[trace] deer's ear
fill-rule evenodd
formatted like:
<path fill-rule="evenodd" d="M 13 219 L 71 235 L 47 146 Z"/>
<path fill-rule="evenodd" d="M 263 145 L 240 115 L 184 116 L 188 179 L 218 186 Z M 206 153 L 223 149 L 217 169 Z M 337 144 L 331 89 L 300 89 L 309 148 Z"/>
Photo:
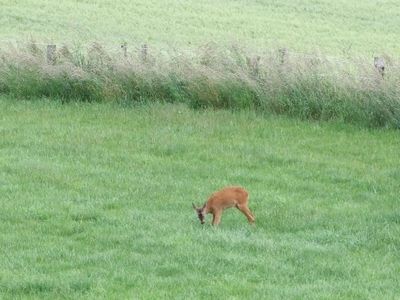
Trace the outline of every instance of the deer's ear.
<path fill-rule="evenodd" d="M 193 209 L 197 210 L 197 208 L 193 202 L 192 205 Z"/>

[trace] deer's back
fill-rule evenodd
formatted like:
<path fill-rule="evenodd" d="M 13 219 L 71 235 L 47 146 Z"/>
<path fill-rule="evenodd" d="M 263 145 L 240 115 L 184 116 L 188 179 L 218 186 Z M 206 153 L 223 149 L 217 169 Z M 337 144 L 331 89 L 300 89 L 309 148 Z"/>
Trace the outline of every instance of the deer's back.
<path fill-rule="evenodd" d="M 208 200 L 207 205 L 211 208 L 227 208 L 246 203 L 248 199 L 248 192 L 244 188 L 240 187 L 226 187 L 212 194 Z"/>

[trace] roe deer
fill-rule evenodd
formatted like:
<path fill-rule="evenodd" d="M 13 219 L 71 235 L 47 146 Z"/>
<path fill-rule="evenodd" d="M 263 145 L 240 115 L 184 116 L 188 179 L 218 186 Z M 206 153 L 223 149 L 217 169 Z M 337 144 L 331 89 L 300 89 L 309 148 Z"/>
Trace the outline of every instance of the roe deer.
<path fill-rule="evenodd" d="M 238 187 L 226 187 L 216 192 L 211 195 L 208 200 L 203 206 L 198 208 L 193 203 L 193 207 L 196 211 L 200 220 L 201 224 L 205 224 L 205 218 L 206 214 L 211 213 L 213 216 L 212 224 L 217 226 L 220 222 L 223 210 L 231 207 L 235 207 L 239 209 L 247 218 L 250 223 L 254 223 L 255 219 L 252 213 L 248 207 L 248 192 L 244 188 Z"/>

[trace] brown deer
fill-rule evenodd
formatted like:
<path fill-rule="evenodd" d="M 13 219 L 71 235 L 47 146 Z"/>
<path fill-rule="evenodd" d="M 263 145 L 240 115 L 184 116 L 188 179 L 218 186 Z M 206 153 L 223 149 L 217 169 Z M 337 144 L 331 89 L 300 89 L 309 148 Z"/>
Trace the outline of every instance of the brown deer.
<path fill-rule="evenodd" d="M 249 223 L 253 223 L 255 219 L 252 213 L 248 207 L 248 192 L 244 188 L 238 187 L 226 187 L 216 192 L 211 195 L 206 203 L 201 207 L 196 207 L 193 203 L 193 208 L 195 209 L 202 225 L 205 223 L 205 218 L 206 214 L 211 213 L 213 216 L 212 224 L 217 226 L 220 222 L 223 210 L 228 208 L 235 207 L 241 211 L 248 219 Z"/>

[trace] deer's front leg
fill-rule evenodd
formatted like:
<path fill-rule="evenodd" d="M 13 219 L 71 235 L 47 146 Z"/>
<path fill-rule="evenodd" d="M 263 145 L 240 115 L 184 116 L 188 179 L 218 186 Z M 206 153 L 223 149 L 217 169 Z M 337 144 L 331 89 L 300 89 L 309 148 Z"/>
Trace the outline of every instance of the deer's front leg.
<path fill-rule="evenodd" d="M 214 213 L 213 211 L 213 216 L 212 225 L 217 225 L 219 224 L 221 219 L 222 211 L 215 211 Z"/>

